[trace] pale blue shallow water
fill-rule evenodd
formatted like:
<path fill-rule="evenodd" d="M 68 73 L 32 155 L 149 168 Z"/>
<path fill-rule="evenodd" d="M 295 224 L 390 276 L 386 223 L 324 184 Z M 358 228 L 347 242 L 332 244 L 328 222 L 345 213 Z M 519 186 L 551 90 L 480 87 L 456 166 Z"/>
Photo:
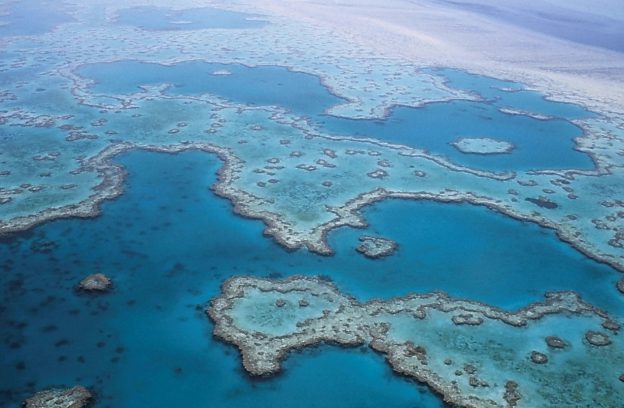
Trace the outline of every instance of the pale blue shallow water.
<path fill-rule="evenodd" d="M 520 84 L 452 69 L 424 69 L 423 72 L 441 76 L 450 87 L 474 93 L 483 100 L 476 102 L 459 100 L 441 103 L 431 103 L 421 108 L 399 106 L 394 108 L 386 120 L 352 120 L 324 115 L 316 118 L 322 129 L 335 133 L 367 136 L 398 143 L 422 148 L 432 153 L 445 156 L 454 162 L 471 167 L 496 171 L 570 168 L 589 169 L 595 167 L 589 156 L 574 149 L 574 139 L 583 135 L 582 130 L 568 120 L 594 117 L 594 114 L 577 105 L 548 100 L 537 92 L 525 90 Z M 512 143 L 515 147 L 511 154 L 485 156 L 464 154 L 449 144 L 461 137 L 488 137 Z M 539 120 L 528 116 L 508 114 L 499 111 L 500 108 L 510 108 L 550 116 L 550 120 Z"/>
<path fill-rule="evenodd" d="M 4 2 L 0 6 L 6 7 L 8 14 L 4 16 L 0 16 L 0 37 L 30 35 L 36 35 L 45 33 L 54 29 L 57 25 L 73 21 L 73 18 L 66 13 L 67 4 L 60 4 L 61 2 L 50 0 L 18 0 L 14 1 Z"/>
<path fill-rule="evenodd" d="M 264 66 L 252 68 L 239 64 L 223 64 L 198 61 L 183 62 L 168 66 L 154 63 L 147 63 L 136 61 L 116 61 L 118 62 L 85 65 L 78 70 L 79 75 L 95 80 L 95 84 L 90 88 L 94 93 L 107 95 L 130 94 L 141 91 L 139 85 L 171 84 L 165 93 L 170 95 L 196 96 L 208 93 L 220 96 L 230 101 L 251 106 L 273 105 L 283 107 L 300 114 L 311 116 L 332 105 L 343 102 L 343 100 L 331 94 L 322 86 L 318 77 L 304 73 L 291 71 L 284 67 L 276 66 Z M 212 75 L 215 71 L 228 70 L 232 75 Z"/>
<path fill-rule="evenodd" d="M 619 7 L 619 11 L 614 9 L 613 18 L 605 17 L 599 15 L 556 6 L 556 2 L 526 2 L 483 0 L 431 0 L 435 2 L 444 3 L 453 7 L 464 9 L 517 26 L 561 39 L 595 47 L 599 47 L 619 52 L 624 52 L 624 23 L 618 18 L 624 5 L 612 3 L 611 7 Z"/>
<path fill-rule="evenodd" d="M 597 116 L 579 105 L 551 100 L 538 92 L 526 89 L 523 85 L 512 81 L 508 81 L 486 76 L 473 74 L 462 70 L 445 68 L 422 69 L 422 72 L 441 76 L 445 79 L 445 83 L 452 88 L 461 89 L 475 94 L 491 103 L 497 107 L 510 107 L 534 113 L 566 119 L 579 119 Z"/>
<path fill-rule="evenodd" d="M 192 151 L 175 156 L 135 151 L 118 159 L 130 172 L 124 196 L 104 204 L 102 216 L 91 220 L 62 220 L 51 222 L 0 245 L 0 279 L 2 340 L 0 346 L 0 406 L 17 407 L 19 401 L 36 390 L 54 385 L 86 384 L 99 392 L 96 407 L 247 406 L 354 407 L 440 407 L 440 401 L 424 388 L 391 374 L 381 357 L 371 352 L 324 347 L 317 351 L 298 353 L 286 361 L 284 374 L 269 380 L 251 381 L 241 368 L 237 351 L 212 339 L 212 324 L 202 311 L 207 301 L 216 295 L 223 280 L 233 275 L 284 276 L 295 274 L 323 274 L 332 278 L 339 288 L 363 300 L 440 289 L 455 295 L 512 309 L 541 298 L 545 289 L 576 289 L 591 301 L 615 311 L 623 308 L 613 285 L 616 275 L 610 268 L 587 259 L 558 240 L 550 230 L 508 219 L 481 207 L 420 202 L 387 201 L 365 210 L 371 224 L 369 231 L 341 230 L 331 233 L 330 242 L 338 251 L 334 257 L 321 257 L 304 251 L 288 252 L 262 235 L 263 223 L 234 216 L 230 202 L 213 195 L 208 188 L 213 182 L 220 162 L 211 155 Z M 354 251 L 358 235 L 363 232 L 380 234 L 400 241 L 396 256 L 372 262 Z M 76 295 L 71 288 L 83 277 L 95 271 L 106 273 L 116 282 L 114 292 L 100 296 Z M 54 243 L 46 253 L 37 248 L 48 241 Z"/>
<path fill-rule="evenodd" d="M 261 20 L 261 16 L 206 7 L 175 10 L 168 8 L 149 6 L 141 6 L 121 10 L 116 19 L 116 23 L 122 25 L 131 25 L 147 30 L 190 30 L 224 28 L 228 29 L 257 28 L 264 26 L 268 22 Z"/>
<path fill-rule="evenodd" d="M 476 102 L 459 100 L 442 103 L 430 103 L 421 108 L 395 107 L 386 120 L 355 120 L 324 114 L 329 107 L 346 101 L 328 92 L 318 77 L 275 66 L 248 67 L 237 64 L 217 64 L 198 61 L 179 63 L 171 66 L 133 61 L 120 61 L 111 63 L 85 65 L 79 70 L 79 74 L 96 81 L 91 90 L 98 94 L 118 95 L 140 92 L 139 85 L 171 84 L 166 93 L 170 95 L 189 95 L 214 94 L 235 102 L 254 106 L 271 105 L 283 107 L 297 114 L 309 117 L 314 125 L 331 134 L 370 137 L 421 148 L 459 164 L 481 169 L 497 171 L 549 169 L 591 169 L 595 166 L 589 156 L 574 149 L 573 139 L 583 135 L 581 129 L 568 120 L 590 117 L 594 115 L 577 105 L 548 101 L 537 93 L 524 90 L 517 84 L 455 70 L 429 70 L 428 72 L 443 76 L 453 88 L 475 90 L 484 100 Z M 495 155 L 472 155 L 459 152 L 450 143 L 462 137 L 489 137 L 510 142 L 517 147 L 511 154 Z M 527 116 L 506 114 L 499 111 L 503 106 L 545 114 L 554 117 L 549 120 L 539 120 Z M 219 70 L 229 70 L 233 75 L 222 76 L 211 74 Z M 501 91 L 499 87 L 513 87 L 517 92 Z"/>
<path fill-rule="evenodd" d="M 574 168 L 590 169 L 594 167 L 590 157 L 573 149 L 573 138 L 581 136 L 583 132 L 570 122 L 561 119 L 541 121 L 524 116 L 503 114 L 490 104 L 459 101 L 443 103 L 432 103 L 423 108 L 396 107 L 386 121 L 368 120 L 358 120 L 330 117 L 319 118 L 321 128 L 332 133 L 371 137 L 405 145 L 419 147 L 433 154 L 444 156 L 455 163 L 474 168 L 496 171 Z M 489 155 L 464 154 L 449 144 L 461 137 L 488 137 L 512 143 L 515 147 L 511 154 Z"/>

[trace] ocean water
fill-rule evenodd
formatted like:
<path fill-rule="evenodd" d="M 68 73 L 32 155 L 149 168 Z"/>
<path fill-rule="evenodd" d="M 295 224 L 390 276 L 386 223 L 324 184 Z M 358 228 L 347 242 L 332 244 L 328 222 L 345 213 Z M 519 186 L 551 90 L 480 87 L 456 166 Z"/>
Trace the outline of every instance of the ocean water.
<path fill-rule="evenodd" d="M 18 1 L 2 2 L 5 4 L 0 4 L 0 11 L 6 10 L 6 15 L 0 14 L 0 37 L 11 36 L 34 35 L 42 34 L 53 30 L 57 25 L 73 21 L 73 18 L 66 13 L 67 4 L 63 4 L 56 1 L 46 0 L 16 0 Z"/>
<path fill-rule="evenodd" d="M 534 113 L 565 119 L 579 119 L 596 117 L 596 114 L 579 105 L 551 100 L 538 92 L 526 89 L 522 84 L 516 82 L 503 80 L 487 76 L 474 74 L 462 70 L 445 68 L 422 69 L 422 72 L 442 76 L 448 86 L 476 94 L 488 102 L 499 108 L 509 107 Z"/>
<path fill-rule="evenodd" d="M 349 119 L 327 116 L 317 119 L 322 129 L 333 134 L 352 135 L 375 138 L 395 143 L 421 148 L 433 154 L 448 158 L 451 162 L 474 168 L 496 171 L 513 171 L 543 169 L 566 169 L 570 168 L 591 169 L 595 166 L 589 156 L 574 149 L 573 138 L 582 136 L 582 131 L 570 122 L 560 119 L 541 121 L 526 116 L 512 115 L 500 112 L 494 105 L 463 101 L 453 101 L 442 103 L 431 103 L 422 108 L 396 107 L 385 121 L 371 120 Z M 462 153 L 450 144 L 463 137 L 487 137 L 512 143 L 515 147 L 511 154 L 488 155 L 468 154 Z"/>
<path fill-rule="evenodd" d="M 506 217 L 480 206 L 419 201 L 387 200 L 362 209 L 370 225 L 361 229 L 341 228 L 328 234 L 334 256 L 320 256 L 301 249 L 290 252 L 263 235 L 264 223 L 234 215 L 231 203 L 209 191 L 221 163 L 215 156 L 197 151 L 173 155 L 134 151 L 116 158 L 129 172 L 124 195 L 102 205 L 102 214 L 94 219 L 55 220 L 0 242 L 0 407 L 15 407 L 38 390 L 82 384 L 96 391 L 95 408 L 176 407 L 446 407 L 428 387 L 395 375 L 381 356 L 365 346 L 348 349 L 326 345 L 291 353 L 283 364 L 284 372 L 272 378 L 253 379 L 242 369 L 238 349 L 215 339 L 205 309 L 228 277 L 243 275 L 278 278 L 295 275 L 322 276 L 361 301 L 437 291 L 512 311 L 543 299 L 545 291 L 574 290 L 615 317 L 624 318 L 624 299 L 614 287 L 620 275 L 608 266 L 589 259 L 557 238 L 554 231 Z M 469 91 L 480 99 L 430 103 L 420 107 L 392 106 L 385 118 L 357 120 L 326 114 L 331 107 L 348 102 L 328 89 L 319 77 L 280 66 L 250 66 L 193 61 L 169 65 L 123 60 L 82 65 L 77 73 L 95 81 L 90 90 L 104 97 L 141 92 L 141 85 L 167 84 L 166 96 L 216 95 L 224 100 L 248 106 L 275 106 L 309 119 L 311 125 L 333 135 L 370 137 L 423 149 L 458 164 L 494 171 L 595 167 L 589 156 L 575 149 L 574 138 L 583 136 L 573 121 L 597 116 L 577 105 L 552 101 L 520 84 L 452 69 L 430 68 L 421 72 L 441 77 L 449 87 Z M 3 126 L 0 153 L 22 162 L 3 181 L 36 175 L 28 163 L 39 152 L 62 151 L 60 158 L 44 165 L 65 175 L 78 164 L 69 154 L 94 154 L 113 138 L 151 137 L 175 121 L 181 137 L 199 130 L 207 115 L 194 115 L 191 107 L 177 111 L 155 101 L 127 114 L 78 105 L 65 80 L 49 70 L 71 62 L 75 56 L 86 62 L 140 54 L 144 38 L 164 38 L 174 32 L 177 45 L 162 43 L 161 56 L 173 59 L 196 54 L 192 40 L 198 34 L 208 39 L 214 32 L 182 32 L 217 28 L 234 36 L 214 46 L 230 48 L 219 55 L 250 52 L 249 57 L 271 60 L 288 51 L 280 46 L 268 52 L 248 49 L 259 29 L 270 22 L 263 16 L 204 7 L 178 10 L 153 6 L 123 8 L 110 24 L 110 1 L 91 6 L 46 0 L 13 0 L 0 3 L 0 41 L 6 36 L 43 34 L 75 19 L 63 34 L 77 37 L 76 48 L 65 50 L 64 37 L 8 40 L 7 51 L 0 51 L 0 86 L 18 95 L 15 101 L 5 95 L 3 110 L 22 109 L 37 114 L 73 115 L 68 121 L 92 130 L 100 139 L 65 142 L 59 129 Z M 515 144 L 512 154 L 485 156 L 460 153 L 450 144 L 461 137 L 490 137 Z M 596 27 L 588 15 L 572 40 L 619 49 L 621 24 Z M 366 233 L 398 241 L 398 250 L 390 257 L 373 261 L 356 252 L 360 237 Z M 112 277 L 115 290 L 102 296 L 76 293 L 77 282 L 96 271 Z M 568 35 L 553 15 L 521 15 L 517 23 L 531 28 L 533 22 L 552 22 L 549 29 Z M 586 328 L 561 319 L 563 332 L 578 339 L 572 347 L 578 351 Z M 297 62 L 331 74 L 344 67 L 327 59 L 313 62 Z M 532 337 L 541 346 L 552 328 L 546 318 Z M 306 212 L 305 184 L 292 187 L 303 199 L 286 200 Z M 504 108 L 529 112 L 525 115 L 502 113 Z M 102 117 L 111 119 L 102 128 L 92 123 Z M 494 330 L 482 339 L 499 340 L 501 336 Z M 532 344 L 523 344 L 519 356 L 526 356 Z M 437 335 L 435 321 L 424 337 Z M 452 342 L 457 335 L 453 326 L 447 336 Z M 143 114 L 143 119 L 130 120 L 131 113 Z M 374 80 L 381 81 L 387 72 L 384 68 Z M 531 118 L 530 113 L 546 115 L 546 119 Z"/>
<path fill-rule="evenodd" d="M 363 300 L 442 288 L 452 294 L 512 309 L 541 298 L 545 289 L 576 289 L 590 301 L 618 310 L 616 291 L 608 280 L 617 276 L 611 269 L 587 259 L 555 238 L 553 231 L 507 219 L 484 208 L 436 203 L 388 201 L 365 210 L 372 224 L 367 231 L 342 229 L 331 234 L 330 243 L 338 250 L 334 257 L 323 257 L 303 251 L 289 252 L 262 235 L 263 223 L 234 216 L 231 204 L 208 191 L 220 163 L 214 156 L 194 151 L 176 155 L 134 152 L 117 159 L 130 171 L 123 197 L 102 205 L 102 216 L 89 220 L 68 219 L 47 223 L 0 245 L 0 279 L 2 340 L 0 344 L 0 406 L 13 407 L 34 391 L 54 385 L 80 383 L 93 387 L 98 394 L 97 407 L 244 406 L 278 406 L 329 407 L 336 406 L 441 407 L 439 399 L 423 387 L 393 375 L 381 357 L 365 348 L 347 351 L 329 346 L 294 354 L 286 360 L 284 373 L 272 379 L 252 380 L 242 371 L 237 350 L 212 339 L 212 324 L 203 312 L 208 301 L 218 293 L 222 281 L 233 275 L 286 276 L 294 274 L 325 275 L 335 281 L 339 288 Z M 354 251 L 359 233 L 378 233 L 398 241 L 400 248 L 393 257 L 372 262 Z M 97 270 L 110 276 L 116 285 L 112 293 L 96 296 L 73 293 L 78 280 Z"/>
<path fill-rule="evenodd" d="M 574 138 L 583 136 L 582 130 L 569 120 L 588 118 L 596 115 L 577 105 L 549 100 L 537 92 L 527 90 L 520 84 L 453 69 L 423 69 L 422 72 L 442 77 L 449 87 L 464 90 L 478 95 L 482 100 L 477 102 L 460 100 L 438 103 L 430 103 L 418 108 L 395 106 L 385 120 L 356 120 L 324 115 L 317 117 L 316 121 L 323 130 L 333 133 L 370 137 L 424 149 L 433 154 L 444 156 L 453 162 L 470 167 L 495 171 L 550 169 L 593 169 L 594 164 L 588 155 L 575 150 Z M 511 154 L 487 155 L 464 154 L 453 147 L 451 143 L 462 137 L 487 137 L 512 143 L 515 147 Z M 550 116 L 549 120 L 539 120 L 528 116 L 503 113 L 500 108 L 509 108 Z"/>
<path fill-rule="evenodd" d="M 624 300 L 614 288 L 619 274 L 610 267 L 591 260 L 570 246 L 558 240 L 554 232 L 531 223 L 515 220 L 482 207 L 466 204 L 449 204 L 426 201 L 396 200 L 386 200 L 364 209 L 363 213 L 370 226 L 365 230 L 343 228 L 331 234 L 330 243 L 338 248 L 338 256 L 357 258 L 352 253 L 352 245 L 340 244 L 354 242 L 363 234 L 381 236 L 399 242 L 399 247 L 393 256 L 369 264 L 374 268 L 361 268 L 370 274 L 365 279 L 373 279 L 374 274 L 382 271 L 383 286 L 399 292 L 402 284 L 406 293 L 413 287 L 419 292 L 444 291 L 455 297 L 477 300 L 509 310 L 520 308 L 527 304 L 541 299 L 546 291 L 573 290 L 579 292 L 587 301 L 624 317 Z M 394 296 L 389 293 L 384 297 Z"/>
<path fill-rule="evenodd" d="M 252 106 L 270 105 L 283 107 L 296 114 L 308 117 L 317 128 L 333 135 L 369 137 L 420 148 L 458 164 L 480 169 L 499 171 L 552 169 L 594 169 L 594 163 L 588 155 L 575 149 L 574 139 L 583 136 L 582 130 L 569 120 L 591 117 L 593 114 L 576 105 L 551 101 L 535 92 L 523 90 L 520 84 L 495 79 L 455 70 L 428 70 L 433 74 L 441 76 L 454 88 L 473 90 L 482 97 L 482 101 L 453 101 L 441 103 L 430 103 L 418 108 L 398 106 L 393 108 L 387 118 L 366 120 L 338 117 L 324 113 L 332 106 L 346 101 L 330 92 L 315 75 L 289 71 L 286 67 L 272 66 L 249 67 L 237 64 L 217 64 L 198 61 L 180 63 L 169 66 L 134 61 L 117 62 L 85 65 L 79 69 L 78 74 L 95 81 L 90 90 L 97 94 L 120 95 L 138 93 L 141 85 L 171 84 L 165 93 L 169 95 L 195 96 L 210 93 L 231 101 Z M 450 144 L 461 137 L 487 137 L 512 143 L 515 147 L 511 154 L 491 155 L 464 154 Z M 529 116 L 504 113 L 498 110 L 505 107 L 529 111 L 551 116 L 549 120 L 539 120 Z M 219 71 L 227 71 L 231 75 L 213 75 Z M 510 87 L 516 91 L 511 92 L 500 89 Z"/>
<path fill-rule="evenodd" d="M 165 93 L 169 95 L 196 96 L 207 94 L 213 94 L 233 102 L 250 106 L 278 106 L 302 115 L 313 116 L 334 105 L 345 101 L 331 94 L 322 85 L 319 78 L 313 75 L 299 72 L 294 72 L 285 67 L 275 66 L 248 67 L 240 64 L 223 64 L 198 61 L 183 62 L 168 66 L 160 64 L 135 61 L 119 61 L 117 62 L 85 65 L 78 70 L 79 75 L 96 81 L 90 89 L 96 94 L 117 95 L 132 94 L 140 91 L 139 85 L 171 84 Z M 230 75 L 214 75 L 220 71 Z"/>
<path fill-rule="evenodd" d="M 449 0 L 433 0 L 433 2 L 446 4 L 463 9 L 530 30 L 565 40 L 595 47 L 599 47 L 619 52 L 624 52 L 624 24 L 621 19 L 616 18 L 621 14 L 622 7 L 621 3 L 614 2 L 604 6 L 618 7 L 613 16 L 601 15 L 565 7 L 565 1 L 563 7 L 557 6 L 551 2 L 523 2 L 492 0 L 453 1 Z"/>
<path fill-rule="evenodd" d="M 175 10 L 168 8 L 150 6 L 140 6 L 120 10 L 115 23 L 122 25 L 131 25 L 146 30 L 166 31 L 173 30 L 222 29 L 260 28 L 268 23 L 260 19 L 262 16 L 207 7 Z"/>
<path fill-rule="evenodd" d="M 187 153 L 172 157 L 163 154 L 133 153 L 121 159 L 131 172 L 124 197 L 103 206 L 103 215 L 93 220 L 68 220 L 49 223 L 1 246 L 3 303 L 0 315 L 4 329 L 0 357 L 2 372 L 0 406 L 18 406 L 21 399 L 41 388 L 78 382 L 92 386 L 98 393 L 97 407 L 244 406 L 347 406 L 440 407 L 439 401 L 422 387 L 393 375 L 380 357 L 365 349 L 344 352 L 332 349 L 298 353 L 286 362 L 284 374 L 272 380 L 252 381 L 242 370 L 236 350 L 212 339 L 212 324 L 203 312 L 207 301 L 216 295 L 223 280 L 235 274 L 256 274 L 297 273 L 297 262 L 308 262 L 308 269 L 323 270 L 314 264 L 326 258 L 300 253 L 289 266 L 289 253 L 261 236 L 262 223 L 242 219 L 232 213 L 230 203 L 213 195 L 207 188 L 214 182 L 219 162 L 215 157 L 200 153 Z M 115 290 L 106 296 L 75 295 L 72 288 L 82 277 L 95 271 L 105 272 L 115 281 Z"/>

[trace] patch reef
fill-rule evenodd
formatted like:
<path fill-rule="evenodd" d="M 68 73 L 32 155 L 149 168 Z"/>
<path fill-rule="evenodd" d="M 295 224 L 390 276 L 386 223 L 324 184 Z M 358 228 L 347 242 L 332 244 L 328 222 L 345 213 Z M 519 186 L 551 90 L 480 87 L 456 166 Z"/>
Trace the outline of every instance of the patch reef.
<path fill-rule="evenodd" d="M 364 235 L 359 238 L 361 244 L 355 249 L 360 253 L 371 259 L 376 259 L 392 255 L 396 251 L 398 244 L 392 240 L 380 237 Z"/>
<path fill-rule="evenodd" d="M 38 392 L 33 396 L 23 402 L 23 408 L 83 408 L 88 406 L 93 397 L 90 391 L 81 386 L 76 386 L 66 389 L 50 389 Z"/>
<path fill-rule="evenodd" d="M 427 384 L 451 404 L 462 407 L 506 407 L 617 406 L 624 392 L 617 368 L 624 365 L 624 349 L 618 336 L 619 324 L 609 319 L 606 313 L 584 302 L 573 292 L 547 293 L 544 301 L 532 304 L 515 312 L 507 312 L 480 303 L 450 298 L 442 293 L 411 295 L 386 301 L 374 300 L 363 304 L 342 293 L 332 284 L 316 278 L 298 277 L 277 281 L 248 277 L 237 277 L 224 282 L 221 295 L 213 300 L 207 312 L 215 323 L 214 336 L 239 347 L 244 368 L 253 376 L 271 376 L 281 371 L 281 361 L 293 350 L 326 343 L 352 347 L 366 344 L 384 355 L 394 372 Z M 558 391 L 567 387 L 576 391 L 566 394 Z"/>

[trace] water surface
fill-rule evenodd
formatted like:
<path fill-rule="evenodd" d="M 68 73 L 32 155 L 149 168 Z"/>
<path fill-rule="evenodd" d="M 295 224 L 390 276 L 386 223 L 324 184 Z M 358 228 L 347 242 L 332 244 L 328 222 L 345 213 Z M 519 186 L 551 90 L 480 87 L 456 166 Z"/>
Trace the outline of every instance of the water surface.
<path fill-rule="evenodd" d="M 345 103 L 345 100 L 331 93 L 316 76 L 277 66 L 248 67 L 240 64 L 220 64 L 197 61 L 178 63 L 170 66 L 136 61 L 120 61 L 111 63 L 84 65 L 77 73 L 95 81 L 90 90 L 98 94 L 113 95 L 126 95 L 140 92 L 142 85 L 168 84 L 166 95 L 197 96 L 210 94 L 250 106 L 277 106 L 310 119 L 312 124 L 329 134 L 373 138 L 420 148 L 464 166 L 495 171 L 508 171 L 554 169 L 594 169 L 594 163 L 588 155 L 575 149 L 574 139 L 583 136 L 583 131 L 569 120 L 590 117 L 594 115 L 577 105 L 550 101 L 537 93 L 524 90 L 517 84 L 455 70 L 430 70 L 429 73 L 443 76 L 453 88 L 474 90 L 484 100 L 478 101 L 459 100 L 440 103 L 430 103 L 418 108 L 396 106 L 385 119 L 352 119 L 327 115 L 327 110 L 335 105 Z M 464 154 L 450 144 L 462 137 L 487 137 L 512 143 L 515 147 L 511 154 L 487 155 Z M 525 115 L 502 113 L 500 108 L 513 108 L 546 115 L 551 119 L 541 120 Z M 502 90 L 511 86 L 514 92 Z"/>
<path fill-rule="evenodd" d="M 623 8 L 620 2 L 620 12 L 614 13 L 615 19 L 590 13 L 578 11 L 563 7 L 559 7 L 538 1 L 526 2 L 483 0 L 463 1 L 445 0 L 433 0 L 439 3 L 444 3 L 517 26 L 561 39 L 586 45 L 603 48 L 624 53 L 624 22 L 617 18 Z"/>
<path fill-rule="evenodd" d="M 3 2 L 0 6 L 0 37 L 31 35 L 38 35 L 51 31 L 59 24 L 70 22 L 75 20 L 66 12 L 67 5 L 60 2 L 48 0 L 18 0 L 14 1 Z M 7 15 L 1 15 L 4 10 Z"/>
<path fill-rule="evenodd" d="M 122 25 L 131 25 L 147 30 L 165 31 L 176 30 L 219 29 L 232 29 L 259 28 L 266 25 L 268 21 L 260 20 L 262 16 L 207 7 L 184 9 L 175 9 L 151 6 L 139 6 L 120 10 L 115 23 Z"/>

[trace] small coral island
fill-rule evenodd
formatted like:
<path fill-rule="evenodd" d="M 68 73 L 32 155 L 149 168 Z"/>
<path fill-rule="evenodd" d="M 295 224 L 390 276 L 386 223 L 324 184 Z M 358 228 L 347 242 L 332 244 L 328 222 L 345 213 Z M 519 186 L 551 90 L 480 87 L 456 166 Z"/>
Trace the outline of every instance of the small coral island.
<path fill-rule="evenodd" d="M 494 154 L 504 154 L 511 153 L 515 146 L 509 142 L 483 137 L 478 138 L 460 138 L 450 144 L 462 153 L 471 154 L 491 155 Z"/>
<path fill-rule="evenodd" d="M 411 295 L 386 301 L 359 302 L 341 292 L 332 284 L 317 278 L 295 276 L 282 281 L 245 277 L 232 278 L 224 283 L 221 295 L 212 301 L 207 312 L 215 324 L 214 335 L 238 347 L 242 355 L 243 366 L 253 376 L 266 376 L 279 373 L 283 359 L 293 350 L 324 343 L 345 346 L 369 345 L 373 350 L 383 354 L 395 372 L 427 384 L 451 404 L 463 407 L 550 407 L 575 406 L 611 407 L 620 405 L 624 389 L 624 343 L 618 334 L 621 326 L 604 312 L 584 302 L 573 292 L 547 293 L 544 301 L 532 304 L 515 312 L 508 312 L 475 302 L 453 299 L 442 293 Z M 562 389 L 575 390 L 569 393 L 561 393 Z"/>
<path fill-rule="evenodd" d="M 361 244 L 355 249 L 360 253 L 371 259 L 375 259 L 388 256 L 394 253 L 398 247 L 397 243 L 389 239 L 383 238 L 382 237 L 368 236 L 364 235 L 359 238 Z"/>
<path fill-rule="evenodd" d="M 50 389 L 38 392 L 33 396 L 24 401 L 22 405 L 26 408 L 83 408 L 88 406 L 93 397 L 90 391 L 81 386 L 77 386 L 67 389 Z"/>
<path fill-rule="evenodd" d="M 101 273 L 95 273 L 84 278 L 78 285 L 76 289 L 79 291 L 94 293 L 101 293 L 108 292 L 112 287 L 112 283 L 111 279 L 107 276 Z"/>

